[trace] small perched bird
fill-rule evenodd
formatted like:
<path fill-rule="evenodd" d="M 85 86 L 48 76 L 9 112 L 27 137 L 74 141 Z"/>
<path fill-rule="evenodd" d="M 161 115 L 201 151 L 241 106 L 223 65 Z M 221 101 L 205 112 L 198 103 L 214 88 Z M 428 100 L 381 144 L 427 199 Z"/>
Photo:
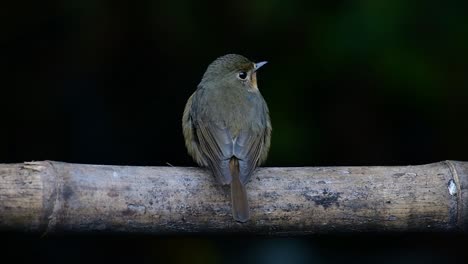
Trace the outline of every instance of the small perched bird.
<path fill-rule="evenodd" d="M 230 184 L 231 188 L 232 213 L 235 221 L 246 222 L 250 217 L 249 209 L 245 187 L 256 167 L 265 161 L 270 146 L 271 132 L 271 125 L 268 108 L 258 88 L 256 74 L 258 69 L 268 62 L 262 62 L 254 63 L 243 56 L 235 54 L 229 54 L 218 58 L 209 65 L 197 89 L 188 100 L 184 110 L 182 123 L 185 142 L 188 152 L 200 166 L 208 167 L 221 184 L 225 185 Z"/>

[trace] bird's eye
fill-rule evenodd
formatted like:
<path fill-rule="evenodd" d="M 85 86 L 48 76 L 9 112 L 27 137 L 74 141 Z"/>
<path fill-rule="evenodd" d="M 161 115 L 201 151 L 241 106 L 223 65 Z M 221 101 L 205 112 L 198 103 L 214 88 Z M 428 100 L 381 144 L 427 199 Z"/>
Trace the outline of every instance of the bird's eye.
<path fill-rule="evenodd" d="M 247 73 L 242 71 L 243 72 L 239 72 L 238 74 L 238 78 L 242 80 L 245 80 L 247 77 Z"/>

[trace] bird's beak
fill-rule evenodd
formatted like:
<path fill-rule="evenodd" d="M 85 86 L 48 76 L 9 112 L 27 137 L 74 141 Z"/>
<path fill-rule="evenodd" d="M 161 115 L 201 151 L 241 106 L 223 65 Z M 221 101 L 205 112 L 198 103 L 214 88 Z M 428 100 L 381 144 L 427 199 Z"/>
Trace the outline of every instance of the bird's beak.
<path fill-rule="evenodd" d="M 267 61 L 263 61 L 261 62 L 255 63 L 255 67 L 254 72 L 255 72 L 260 68 L 266 64 L 267 64 Z"/>

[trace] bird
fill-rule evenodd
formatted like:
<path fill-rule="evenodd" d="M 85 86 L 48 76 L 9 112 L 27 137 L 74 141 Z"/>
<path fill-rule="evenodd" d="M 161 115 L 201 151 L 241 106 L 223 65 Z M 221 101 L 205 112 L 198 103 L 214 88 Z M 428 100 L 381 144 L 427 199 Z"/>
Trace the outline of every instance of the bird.
<path fill-rule="evenodd" d="M 230 185 L 232 214 L 234 220 L 243 223 L 250 219 L 250 210 L 245 186 L 251 177 L 255 169 L 266 160 L 270 146 L 272 128 L 268 107 L 258 88 L 257 81 L 257 71 L 268 62 L 264 61 L 255 63 L 241 55 L 234 54 L 227 54 L 216 59 L 208 66 L 197 88 L 187 101 L 182 118 L 182 125 L 186 148 L 196 163 L 203 167 L 207 167 L 222 185 Z"/>

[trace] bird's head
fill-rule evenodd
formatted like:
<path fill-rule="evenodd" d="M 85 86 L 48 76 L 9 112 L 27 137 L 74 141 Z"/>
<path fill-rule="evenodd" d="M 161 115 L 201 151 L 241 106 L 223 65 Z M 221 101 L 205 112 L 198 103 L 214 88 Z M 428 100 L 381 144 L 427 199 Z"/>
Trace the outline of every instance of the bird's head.
<path fill-rule="evenodd" d="M 202 79 L 202 84 L 209 84 L 217 86 L 223 86 L 223 84 L 227 84 L 236 86 L 243 87 L 250 91 L 256 91 L 258 90 L 256 74 L 257 70 L 267 63 L 266 61 L 256 63 L 252 62 L 244 56 L 235 54 L 229 54 L 218 58 L 209 65 Z"/>

